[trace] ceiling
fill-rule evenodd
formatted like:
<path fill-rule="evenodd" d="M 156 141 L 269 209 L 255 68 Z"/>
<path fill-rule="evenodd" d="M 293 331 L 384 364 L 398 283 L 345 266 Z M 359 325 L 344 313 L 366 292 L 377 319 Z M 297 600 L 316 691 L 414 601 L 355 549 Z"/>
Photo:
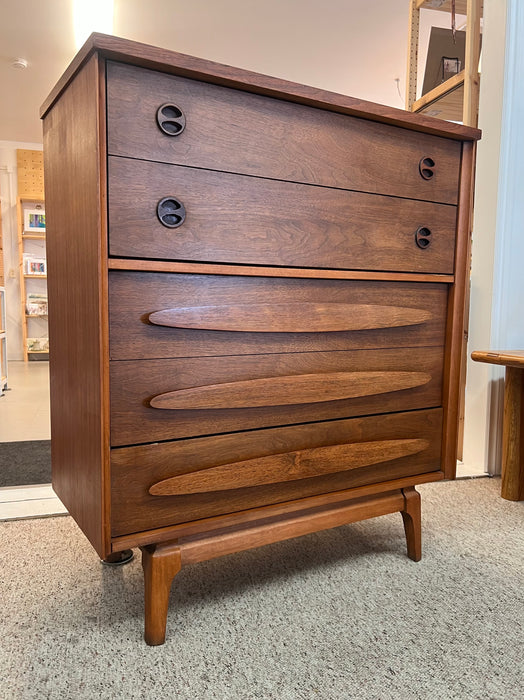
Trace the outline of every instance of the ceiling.
<path fill-rule="evenodd" d="M 409 0 L 324 0 L 320 12 L 317 0 L 143 0 L 114 0 L 114 34 L 123 37 L 275 76 L 398 107 L 403 104 Z M 40 106 L 75 54 L 72 0 L 0 0 L 0 140 L 41 144 L 41 127 L 38 115 Z M 14 68 L 11 63 L 20 57 L 29 62 L 26 69 Z"/>

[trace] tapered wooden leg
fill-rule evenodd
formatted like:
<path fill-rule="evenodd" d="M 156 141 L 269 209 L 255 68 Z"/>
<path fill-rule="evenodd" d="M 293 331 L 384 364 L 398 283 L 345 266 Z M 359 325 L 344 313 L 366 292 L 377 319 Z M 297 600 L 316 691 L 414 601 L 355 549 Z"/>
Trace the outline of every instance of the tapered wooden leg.
<path fill-rule="evenodd" d="M 168 607 L 170 590 L 173 579 L 181 567 L 181 556 L 179 547 L 175 542 L 157 545 L 149 545 L 142 547 L 142 565 L 144 573 L 145 611 L 145 642 L 150 645 L 159 645 L 164 643 L 165 639 Z"/>
<path fill-rule="evenodd" d="M 403 520 L 407 546 L 407 553 L 409 558 L 418 562 L 421 558 L 421 500 L 420 495 L 414 487 L 409 487 L 402 490 L 405 505 L 401 512 Z"/>
<path fill-rule="evenodd" d="M 503 441 L 501 496 L 508 500 L 519 501 L 524 500 L 524 370 L 521 368 L 506 366 L 504 398 Z"/>

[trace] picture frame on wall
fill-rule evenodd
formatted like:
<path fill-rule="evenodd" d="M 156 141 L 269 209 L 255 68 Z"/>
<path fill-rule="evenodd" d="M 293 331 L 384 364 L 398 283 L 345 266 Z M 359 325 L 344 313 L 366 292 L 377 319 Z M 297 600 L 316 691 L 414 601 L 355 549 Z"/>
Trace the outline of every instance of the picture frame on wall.
<path fill-rule="evenodd" d="M 45 235 L 46 229 L 45 209 L 42 207 L 36 207 L 32 208 L 28 208 L 24 209 L 24 234 L 34 234 Z"/>
<path fill-rule="evenodd" d="M 28 254 L 24 254 L 23 258 L 24 270 L 24 275 L 39 276 L 43 276 L 43 277 L 47 275 L 47 266 L 46 259 L 42 257 L 37 257 L 33 255 Z"/>

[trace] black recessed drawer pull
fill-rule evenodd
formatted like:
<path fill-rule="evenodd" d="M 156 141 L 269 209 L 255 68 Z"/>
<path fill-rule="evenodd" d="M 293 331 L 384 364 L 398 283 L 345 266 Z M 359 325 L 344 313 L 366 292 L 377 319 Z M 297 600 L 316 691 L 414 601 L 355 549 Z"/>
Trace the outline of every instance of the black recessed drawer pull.
<path fill-rule="evenodd" d="M 159 107 L 156 115 L 157 123 L 161 131 L 168 136 L 177 136 L 181 134 L 185 127 L 186 123 L 185 116 L 181 109 L 176 105 L 172 103 L 167 103 Z"/>
<path fill-rule="evenodd" d="M 422 178 L 426 180 L 430 180 L 434 175 L 435 161 L 430 157 L 423 157 L 419 163 L 419 171 Z"/>
<path fill-rule="evenodd" d="M 180 201 L 173 197 L 165 197 L 158 202 L 157 207 L 157 214 L 158 218 L 163 225 L 169 228 L 175 228 L 183 224 L 186 216 L 186 211 L 184 206 Z"/>
<path fill-rule="evenodd" d="M 426 227 L 419 227 L 415 234 L 415 240 L 418 247 L 422 249 L 425 249 L 429 247 L 431 243 L 431 230 Z"/>

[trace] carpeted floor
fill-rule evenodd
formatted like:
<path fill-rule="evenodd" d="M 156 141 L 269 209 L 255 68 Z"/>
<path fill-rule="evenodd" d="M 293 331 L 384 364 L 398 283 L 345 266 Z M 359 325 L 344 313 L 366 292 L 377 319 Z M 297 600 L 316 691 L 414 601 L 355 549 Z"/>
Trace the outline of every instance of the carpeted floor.
<path fill-rule="evenodd" d="M 38 440 L 35 441 L 0 442 L 0 487 L 38 484 L 51 483 L 51 440 Z"/>
<path fill-rule="evenodd" d="M 176 577 L 172 591 L 166 645 L 150 649 L 142 640 L 142 578 L 139 556 L 128 566 L 112 569 L 102 566 L 70 517 L 1 523 L 2 632 L 0 696 L 14 700 L 163 699 L 190 700 L 515 700 L 524 697 L 524 504 L 500 499 L 500 480 L 485 478 L 422 486 L 423 520 L 423 560 L 416 564 L 407 558 L 399 513 L 188 567 Z"/>

